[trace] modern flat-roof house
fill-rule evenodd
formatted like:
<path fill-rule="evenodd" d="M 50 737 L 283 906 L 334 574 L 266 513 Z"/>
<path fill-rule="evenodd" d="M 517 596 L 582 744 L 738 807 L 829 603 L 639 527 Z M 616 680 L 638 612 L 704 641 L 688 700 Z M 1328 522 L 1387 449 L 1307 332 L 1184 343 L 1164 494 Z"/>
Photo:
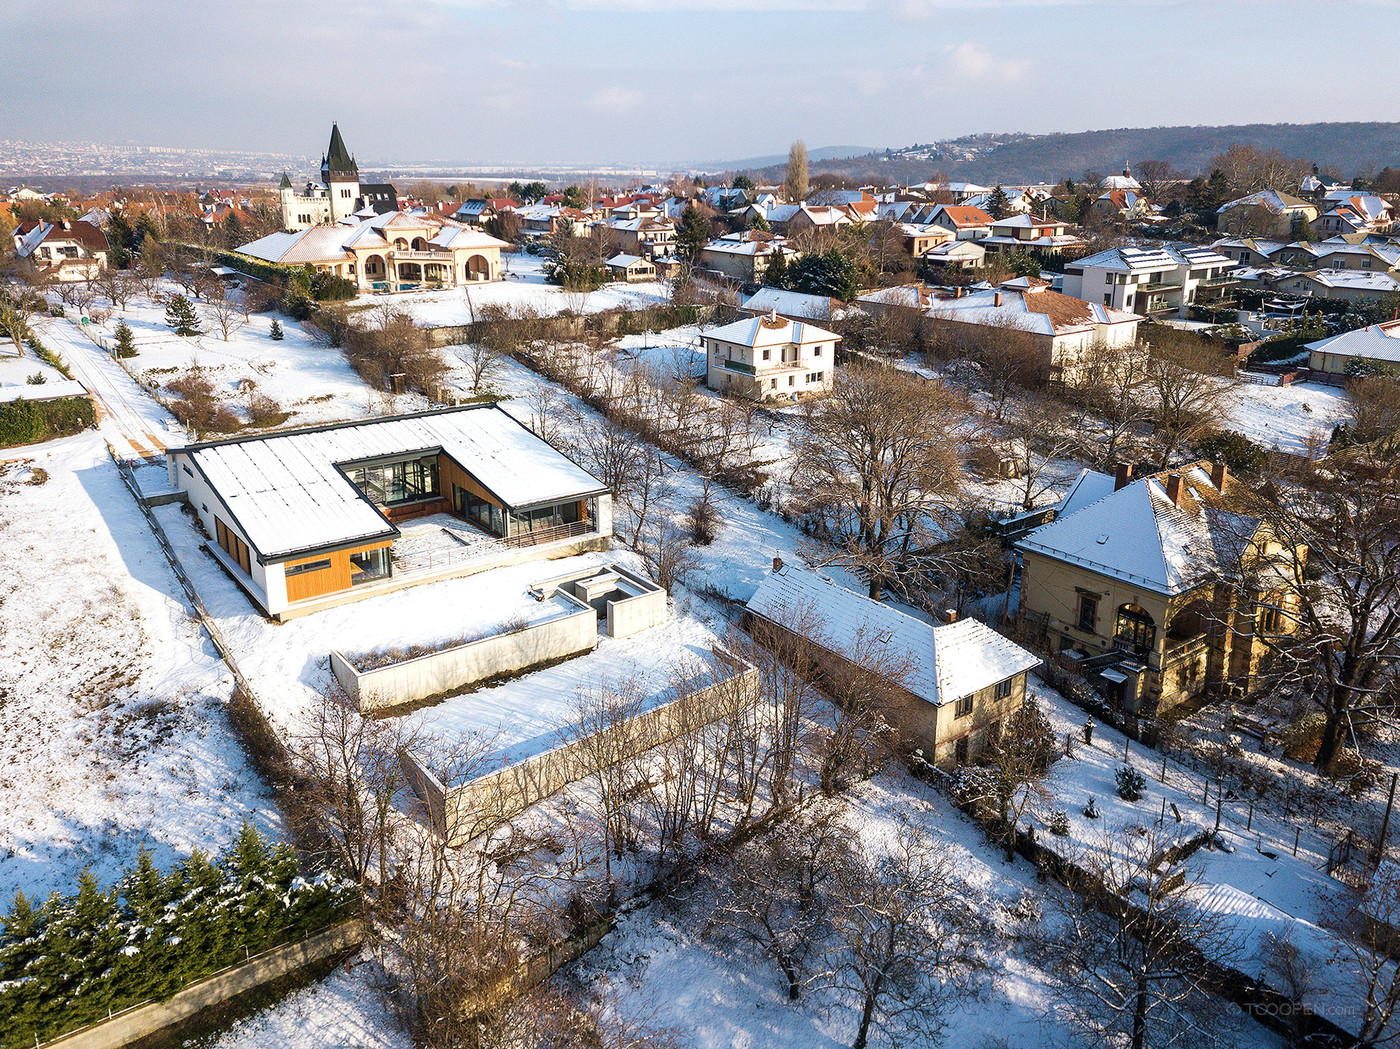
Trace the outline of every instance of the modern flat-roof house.
<path fill-rule="evenodd" d="M 707 385 L 709 389 L 757 400 L 796 400 L 800 395 L 828 393 L 834 384 L 836 344 L 841 340 L 838 335 L 809 323 L 791 320 L 773 312 L 766 315 L 742 319 L 704 333 L 703 340 L 707 363 Z"/>
<path fill-rule="evenodd" d="M 1125 247 L 1111 248 L 1066 265 L 1063 283 L 1063 293 L 1092 302 L 1102 301 L 1104 306 L 1145 316 L 1174 314 L 1185 318 L 1191 305 L 1224 305 L 1226 292 L 1235 282 L 1230 273 L 1237 263 L 1232 259 L 1205 246 L 1163 243 L 1149 247 Z"/>
<path fill-rule="evenodd" d="M 765 631 L 777 631 L 783 643 L 808 643 L 850 670 L 869 672 L 878 669 L 862 662 L 875 647 L 901 675 L 892 682 L 883 714 L 909 747 L 920 750 L 928 762 L 947 767 L 977 759 L 1003 723 L 1024 702 L 1026 673 L 1040 665 L 1040 658 L 977 620 L 968 618 L 937 627 L 852 591 L 820 575 L 778 562 L 746 605 L 751 630 L 761 642 Z M 834 670 L 831 658 L 816 661 L 828 672 Z"/>
<path fill-rule="evenodd" d="M 1113 475 L 1080 475 L 1055 519 L 1015 544 L 1023 559 L 1020 619 L 1048 648 L 1100 680 L 1115 707 L 1133 716 L 1154 717 L 1192 697 L 1230 685 L 1247 690 L 1269 648 L 1260 636 L 1290 633 L 1296 582 L 1290 581 L 1294 555 L 1280 548 L 1250 487 L 1231 478 L 1223 465 L 1202 461 L 1136 479 L 1126 463 Z M 1223 580 L 1248 578 L 1248 586 L 1232 586 Z"/>
<path fill-rule="evenodd" d="M 209 549 L 259 606 L 281 620 L 382 591 L 519 562 L 607 549 L 613 527 L 609 489 L 493 403 L 196 444 L 166 451 L 171 486 L 181 491 L 216 544 Z M 431 527 L 409 531 L 401 525 L 432 515 Z"/>

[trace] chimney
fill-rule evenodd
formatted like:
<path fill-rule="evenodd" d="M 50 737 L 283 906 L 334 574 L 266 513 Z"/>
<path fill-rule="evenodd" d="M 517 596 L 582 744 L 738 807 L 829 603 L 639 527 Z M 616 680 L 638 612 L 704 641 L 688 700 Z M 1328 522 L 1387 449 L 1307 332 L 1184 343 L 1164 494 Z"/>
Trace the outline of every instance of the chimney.
<path fill-rule="evenodd" d="M 1133 473 L 1133 465 L 1129 463 L 1119 462 L 1116 468 L 1114 487 L 1114 491 L 1118 491 L 1131 482 Z"/>
<path fill-rule="evenodd" d="M 1171 502 L 1176 505 L 1180 504 L 1181 487 L 1182 479 L 1180 475 L 1175 473 L 1168 476 L 1166 480 L 1166 493 Z"/>
<path fill-rule="evenodd" d="M 784 563 L 781 557 L 774 555 L 772 562 L 772 571 L 775 573 L 779 572 L 784 567 Z"/>
<path fill-rule="evenodd" d="M 999 308 L 1002 304 L 1002 296 L 1000 290 L 997 290 L 994 294 L 993 306 Z"/>
<path fill-rule="evenodd" d="M 1219 491 L 1223 492 L 1223 488 L 1227 477 L 1227 468 L 1226 464 L 1222 462 L 1212 464 L 1210 476 L 1212 485 Z"/>
<path fill-rule="evenodd" d="M 957 621 L 958 614 L 956 610 L 950 608 L 944 610 L 941 617 L 946 624 L 951 624 Z"/>

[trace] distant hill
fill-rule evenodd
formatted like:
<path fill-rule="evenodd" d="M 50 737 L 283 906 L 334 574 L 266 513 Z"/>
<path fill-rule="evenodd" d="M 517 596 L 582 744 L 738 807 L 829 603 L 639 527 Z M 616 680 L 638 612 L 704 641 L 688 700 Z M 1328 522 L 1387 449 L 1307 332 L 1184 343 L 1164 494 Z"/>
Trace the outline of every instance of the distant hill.
<path fill-rule="evenodd" d="M 697 165 L 708 170 L 744 171 L 762 169 L 777 166 L 785 167 L 787 162 L 787 153 L 779 155 L 770 155 Z M 871 155 L 880 152 L 876 147 L 864 146 L 828 146 L 808 150 L 809 164 L 820 161 L 843 160 Z"/>
<path fill-rule="evenodd" d="M 953 179 L 985 183 L 1056 182 L 1065 177 L 1080 178 L 1087 170 L 1108 174 L 1146 159 L 1163 160 L 1191 175 L 1202 172 L 1212 158 L 1236 143 L 1281 150 L 1288 158 L 1302 157 L 1324 168 L 1337 167 L 1346 177 L 1369 168 L 1400 167 L 1400 123 L 1351 122 L 1333 123 L 1138 128 L 1038 135 L 979 135 L 922 146 L 912 146 L 841 159 L 819 159 L 815 150 L 809 156 L 811 173 L 843 174 L 857 179 L 907 183 L 925 181 L 935 172 L 943 172 Z M 783 156 L 757 168 L 766 176 L 778 176 L 787 160 Z"/>

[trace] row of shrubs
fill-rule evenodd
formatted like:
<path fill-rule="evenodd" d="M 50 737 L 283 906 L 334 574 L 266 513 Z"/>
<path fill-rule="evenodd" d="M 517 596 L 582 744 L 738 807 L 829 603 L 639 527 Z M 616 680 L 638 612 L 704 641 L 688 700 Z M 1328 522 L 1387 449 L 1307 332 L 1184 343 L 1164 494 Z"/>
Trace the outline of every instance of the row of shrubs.
<path fill-rule="evenodd" d="M 0 1047 L 19 1049 L 106 1018 L 111 1013 L 150 1000 L 163 1000 L 190 984 L 265 949 L 302 938 L 355 912 L 359 898 L 354 886 L 326 874 L 309 881 L 301 877 L 295 855 L 287 844 L 271 846 L 247 822 L 226 855 L 213 861 L 197 852 L 170 872 L 158 871 L 145 851 L 116 887 L 104 893 L 89 872 L 84 872 L 75 895 L 54 895 L 38 906 L 19 892 L 0 927 Z"/>
<path fill-rule="evenodd" d="M 93 403 L 89 397 L 76 396 L 40 401 L 20 399 L 0 404 L 0 447 L 31 444 L 76 434 L 94 425 L 95 415 Z"/>

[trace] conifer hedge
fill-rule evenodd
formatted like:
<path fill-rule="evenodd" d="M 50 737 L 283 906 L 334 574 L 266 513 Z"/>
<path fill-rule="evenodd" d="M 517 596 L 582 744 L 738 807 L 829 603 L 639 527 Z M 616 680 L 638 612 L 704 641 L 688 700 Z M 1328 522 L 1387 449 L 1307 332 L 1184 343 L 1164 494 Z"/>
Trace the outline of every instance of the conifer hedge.
<path fill-rule="evenodd" d="M 42 401 L 21 399 L 0 403 L 0 447 L 35 443 L 78 433 L 95 424 L 94 404 L 89 397 L 75 396 Z"/>
<path fill-rule="evenodd" d="M 106 1018 L 111 1013 L 151 1000 L 165 1000 L 187 985 L 269 948 L 295 941 L 353 914 L 358 898 L 353 886 L 328 874 L 306 880 L 289 845 L 270 846 L 248 822 L 226 854 L 213 862 L 198 851 L 169 873 L 158 872 L 144 848 L 136 864 L 111 891 L 101 892 L 90 872 L 83 872 L 76 895 L 55 894 L 39 906 L 19 892 L 0 925 L 0 1045 L 8 1049 L 33 1045 Z"/>

